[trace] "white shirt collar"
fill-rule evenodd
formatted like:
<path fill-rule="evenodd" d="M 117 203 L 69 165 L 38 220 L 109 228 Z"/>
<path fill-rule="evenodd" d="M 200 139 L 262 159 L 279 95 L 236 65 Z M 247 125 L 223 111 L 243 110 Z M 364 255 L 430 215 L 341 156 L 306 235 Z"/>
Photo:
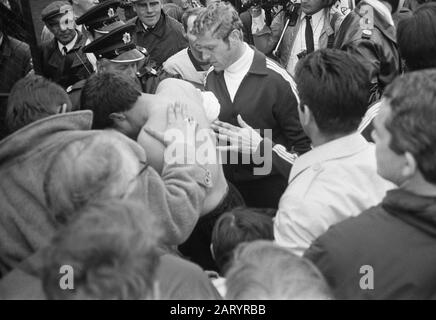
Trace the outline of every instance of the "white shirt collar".
<path fill-rule="evenodd" d="M 66 47 L 68 52 L 72 50 L 74 47 L 78 38 L 78 33 L 76 30 L 76 34 L 73 40 L 69 43 L 65 45 L 63 45 L 63 44 L 58 41 L 58 47 L 61 53 L 63 53 L 63 48 L 64 46 Z"/>
<path fill-rule="evenodd" d="M 3 34 L 0 34 L 0 48 L 3 42 L 3 36 L 4 38 Z"/>
<path fill-rule="evenodd" d="M 322 9 L 315 13 L 316 14 L 311 15 L 312 19 L 312 23 L 313 25 L 317 25 L 319 21 L 323 18 L 324 13 L 324 9 Z M 306 15 L 303 11 L 300 18 L 301 20 L 305 19 Z"/>
<path fill-rule="evenodd" d="M 375 0 L 365 0 L 365 2 L 375 9 L 378 12 L 382 15 L 391 26 L 394 26 L 394 23 L 391 12 L 389 10 L 381 1 Z"/>
<path fill-rule="evenodd" d="M 252 61 L 252 57 L 251 57 L 254 52 L 249 46 L 248 44 L 244 42 L 244 52 L 241 57 L 226 69 L 225 70 L 226 73 L 238 73 L 245 67 L 247 63 L 251 66 Z"/>

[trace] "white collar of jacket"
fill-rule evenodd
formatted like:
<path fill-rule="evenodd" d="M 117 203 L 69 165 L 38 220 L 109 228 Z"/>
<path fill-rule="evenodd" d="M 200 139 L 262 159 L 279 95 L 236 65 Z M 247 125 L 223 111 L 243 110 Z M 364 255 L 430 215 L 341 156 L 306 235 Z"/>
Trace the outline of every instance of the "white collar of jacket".
<path fill-rule="evenodd" d="M 360 152 L 369 146 L 369 144 L 362 135 L 356 132 L 348 135 L 331 141 L 317 147 L 300 156 L 295 162 L 291 170 L 289 178 L 289 183 L 297 177 L 302 172 L 308 168 L 320 163 L 336 159 L 348 157 Z"/>

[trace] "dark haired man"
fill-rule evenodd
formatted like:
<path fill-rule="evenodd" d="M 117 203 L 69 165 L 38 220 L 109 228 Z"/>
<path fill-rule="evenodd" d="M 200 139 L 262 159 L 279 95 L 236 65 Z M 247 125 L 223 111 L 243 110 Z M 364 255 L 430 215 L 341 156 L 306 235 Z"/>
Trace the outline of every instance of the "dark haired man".
<path fill-rule="evenodd" d="M 426 70 L 410 73 L 398 78 L 385 90 L 380 111 L 374 122 L 373 138 L 376 144 L 377 171 L 381 176 L 397 185 L 398 189 L 390 190 L 378 205 L 364 211 L 358 216 L 337 224 L 316 240 L 304 255 L 313 261 L 323 273 L 338 298 L 349 299 L 430 299 L 435 297 L 436 287 L 436 275 L 434 267 L 436 260 L 436 205 L 436 133 L 435 129 L 436 123 L 436 70 Z"/>
<path fill-rule="evenodd" d="M 408 71 L 414 71 L 423 69 L 434 68 L 436 67 L 436 3 L 428 3 L 419 7 L 414 11 L 410 17 L 405 18 L 398 23 L 397 38 L 399 49 L 401 56 L 405 61 L 406 67 Z"/>
<path fill-rule="evenodd" d="M 296 79 L 300 100 L 298 111 L 303 129 L 312 141 L 313 149 L 296 159 L 290 174 L 288 187 L 280 199 L 279 207 L 274 225 L 274 236 L 278 244 L 290 248 L 296 255 L 302 255 L 314 240 L 331 226 L 378 203 L 392 185 L 377 175 L 374 148 L 356 130 L 366 110 L 369 84 L 368 74 L 359 59 L 345 52 L 331 49 L 322 49 L 307 56 L 297 64 Z"/>
<path fill-rule="evenodd" d="M 5 124 L 10 134 L 35 121 L 53 115 L 67 112 L 71 110 L 71 102 L 66 92 L 57 84 L 41 76 L 35 75 L 29 75 L 16 83 L 12 89 L 9 97 Z"/>

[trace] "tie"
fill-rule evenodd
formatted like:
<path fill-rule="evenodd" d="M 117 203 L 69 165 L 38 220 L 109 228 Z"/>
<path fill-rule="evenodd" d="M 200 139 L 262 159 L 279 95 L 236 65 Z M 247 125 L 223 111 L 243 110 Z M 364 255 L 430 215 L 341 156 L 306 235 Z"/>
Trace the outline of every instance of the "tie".
<path fill-rule="evenodd" d="M 311 17 L 312 16 L 308 15 L 306 17 L 305 15 L 306 22 L 305 35 L 306 47 L 307 53 L 310 53 L 314 51 L 314 47 L 313 32 L 311 24 Z"/>
<path fill-rule="evenodd" d="M 63 55 L 66 56 L 68 52 L 68 50 L 66 46 L 63 46 L 62 50 L 63 48 Z"/>

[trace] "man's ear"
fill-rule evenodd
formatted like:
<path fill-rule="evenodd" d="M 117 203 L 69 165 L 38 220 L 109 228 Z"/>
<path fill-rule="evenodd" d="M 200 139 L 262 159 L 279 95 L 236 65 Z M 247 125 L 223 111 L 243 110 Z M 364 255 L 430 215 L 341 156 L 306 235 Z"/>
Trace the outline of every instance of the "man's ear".
<path fill-rule="evenodd" d="M 241 31 L 237 29 L 233 29 L 235 30 L 232 30 L 229 36 L 229 40 L 233 42 L 238 42 L 242 40 L 243 40 L 243 35 Z"/>
<path fill-rule="evenodd" d="M 405 152 L 404 156 L 405 158 L 405 164 L 403 168 L 401 173 L 404 178 L 409 178 L 416 174 L 417 169 L 418 171 L 417 163 L 413 155 L 409 152 Z"/>
<path fill-rule="evenodd" d="M 111 113 L 109 116 L 109 118 L 115 122 L 118 121 L 124 121 L 126 120 L 126 116 L 124 114 L 120 113 Z"/>
<path fill-rule="evenodd" d="M 301 125 L 305 127 L 308 126 L 313 117 L 312 113 L 306 104 L 303 104 L 299 106 L 300 119 Z"/>

